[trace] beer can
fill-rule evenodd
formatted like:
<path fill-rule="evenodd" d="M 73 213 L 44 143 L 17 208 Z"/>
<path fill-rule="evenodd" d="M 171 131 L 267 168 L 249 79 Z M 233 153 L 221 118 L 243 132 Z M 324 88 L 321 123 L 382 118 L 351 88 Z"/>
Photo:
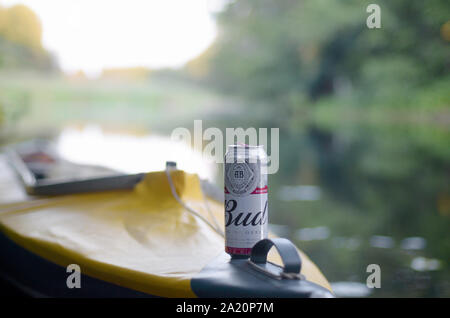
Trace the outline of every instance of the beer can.
<path fill-rule="evenodd" d="M 262 146 L 234 145 L 229 145 L 225 157 L 224 169 L 225 199 L 225 251 L 234 258 L 245 258 L 250 256 L 251 250 L 255 243 L 262 239 L 267 238 L 268 232 L 268 189 L 267 166 L 267 156 Z"/>

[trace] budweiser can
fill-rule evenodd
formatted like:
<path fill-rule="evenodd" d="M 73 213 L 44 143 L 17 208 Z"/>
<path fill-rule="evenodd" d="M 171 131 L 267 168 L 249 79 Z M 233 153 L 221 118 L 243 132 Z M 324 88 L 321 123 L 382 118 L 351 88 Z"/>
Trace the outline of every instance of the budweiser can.
<path fill-rule="evenodd" d="M 225 251 L 234 258 L 244 258 L 249 257 L 252 247 L 260 240 L 267 237 L 268 231 L 268 189 L 267 166 L 267 157 L 265 152 L 263 146 L 229 145 L 225 157 L 224 171 L 225 195 Z"/>

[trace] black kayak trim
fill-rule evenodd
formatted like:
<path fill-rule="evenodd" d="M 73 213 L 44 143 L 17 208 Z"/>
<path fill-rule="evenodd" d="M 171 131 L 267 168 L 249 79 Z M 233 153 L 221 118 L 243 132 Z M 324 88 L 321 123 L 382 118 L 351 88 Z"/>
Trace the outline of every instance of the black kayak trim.
<path fill-rule="evenodd" d="M 4 280 L 0 286 L 4 288 L 9 288 L 12 286 L 17 289 L 11 292 L 20 293 L 32 297 L 52 297 L 75 298 L 149 298 L 158 297 L 120 286 L 83 274 L 83 270 L 81 267 L 81 288 L 68 288 L 66 283 L 67 279 L 70 274 L 66 272 L 66 268 L 51 262 L 31 252 L 15 243 L 9 238 L 0 232 L 0 280 Z M 4 294 L 8 291 L 1 291 Z"/>
<path fill-rule="evenodd" d="M 224 252 L 219 255 L 196 275 L 191 280 L 191 288 L 198 297 L 215 298 L 234 298 L 239 297 L 274 298 L 330 298 L 335 297 L 329 290 L 305 279 L 301 272 L 301 258 L 293 243 L 284 238 L 262 239 L 253 247 L 250 259 L 234 259 Z M 284 264 L 284 268 L 267 261 L 267 254 L 272 246 L 276 247 Z"/>

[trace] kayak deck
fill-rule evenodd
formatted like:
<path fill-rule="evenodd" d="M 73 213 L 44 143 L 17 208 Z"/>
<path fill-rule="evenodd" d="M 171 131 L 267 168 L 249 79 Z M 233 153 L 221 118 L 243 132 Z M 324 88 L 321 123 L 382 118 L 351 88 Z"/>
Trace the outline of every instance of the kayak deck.
<path fill-rule="evenodd" d="M 19 246 L 51 263 L 64 267 L 74 263 L 80 266 L 82 274 L 98 280 L 150 295 L 168 297 L 197 297 L 191 287 L 191 279 L 216 257 L 223 252 L 224 246 L 223 238 L 201 220 L 188 212 L 178 203 L 172 195 L 165 172 L 154 172 L 146 174 L 143 180 L 132 190 L 121 190 L 69 195 L 37 199 L 28 196 L 21 191 L 17 178 L 8 171 L 0 176 L 0 189 L 6 189 L 0 196 L 0 202 L 11 201 L 0 205 L 0 230 L 9 239 Z M 221 227 L 223 227 L 223 203 L 207 197 L 208 203 L 206 207 L 198 176 L 178 170 L 171 172 L 176 191 L 185 203 L 211 222 L 210 210 Z M 331 290 L 328 282 L 316 266 L 300 251 L 303 260 L 302 273 L 310 281 Z M 279 262 L 278 255 L 271 252 L 269 260 Z"/>

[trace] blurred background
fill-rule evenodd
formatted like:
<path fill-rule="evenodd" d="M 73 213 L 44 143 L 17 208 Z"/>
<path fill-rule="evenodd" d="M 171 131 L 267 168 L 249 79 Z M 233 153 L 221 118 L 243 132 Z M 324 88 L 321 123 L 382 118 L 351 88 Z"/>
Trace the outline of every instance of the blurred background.
<path fill-rule="evenodd" d="M 82 148 L 85 143 L 109 135 L 158 136 L 167 142 L 173 129 L 179 127 L 193 128 L 193 119 L 203 119 L 203 127 L 280 127 L 280 171 L 270 177 L 270 220 L 273 232 L 291 239 L 311 257 L 332 284 L 337 296 L 376 297 L 450 297 L 450 6 L 448 1 L 275 0 L 107 1 L 0 0 L 0 146 L 35 137 L 53 137 L 63 133 L 66 141 L 78 144 L 80 148 L 66 147 L 78 159 L 92 155 L 94 147 Z M 381 265 L 381 289 L 366 289 L 366 266 L 373 263 Z M 366 25 L 367 7 L 372 2 L 381 7 L 381 29 L 369 29 Z M 107 156 L 114 157 L 133 141 L 122 138 Z M 221 166 L 205 176 L 222 185 Z M 176 159 L 181 165 L 189 159 L 180 153 Z M 145 161 L 133 169 L 146 170 Z M 164 148 L 152 150 L 164 156 Z M 105 156 L 98 163 L 109 161 Z M 120 164 L 128 160 L 121 156 Z"/>

